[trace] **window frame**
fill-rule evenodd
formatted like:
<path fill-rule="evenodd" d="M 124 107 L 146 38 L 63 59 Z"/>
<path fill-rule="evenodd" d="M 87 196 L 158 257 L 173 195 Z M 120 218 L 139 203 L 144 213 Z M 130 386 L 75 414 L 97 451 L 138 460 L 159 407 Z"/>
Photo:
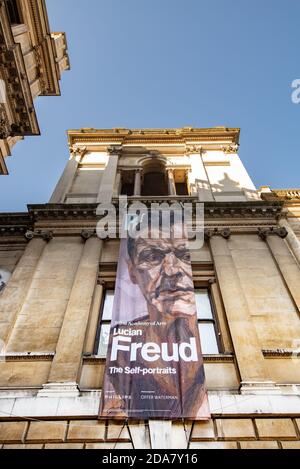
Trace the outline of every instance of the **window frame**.
<path fill-rule="evenodd" d="M 103 357 L 98 354 L 100 343 L 101 334 L 102 326 L 105 325 L 111 325 L 112 320 L 103 320 L 104 307 L 105 303 L 106 297 L 107 292 L 111 291 L 115 294 L 115 286 L 106 285 L 103 290 L 103 292 L 100 306 L 99 311 L 99 316 L 97 324 L 97 329 L 95 339 L 94 351 L 94 355 L 106 361 L 106 357 Z"/>
<path fill-rule="evenodd" d="M 222 337 L 219 323 L 217 314 L 215 308 L 211 289 L 209 285 L 199 284 L 195 283 L 194 287 L 195 289 L 195 296 L 197 291 L 202 290 L 206 290 L 208 294 L 208 298 L 210 305 L 212 315 L 212 319 L 199 319 L 197 311 L 197 320 L 198 328 L 200 324 L 213 324 L 214 328 L 215 336 L 218 349 L 217 355 L 222 355 L 224 352 L 224 348 L 221 337 Z M 203 352 L 203 356 L 213 356 L 217 354 L 206 354 Z M 201 336 L 200 339 L 201 341 Z"/>

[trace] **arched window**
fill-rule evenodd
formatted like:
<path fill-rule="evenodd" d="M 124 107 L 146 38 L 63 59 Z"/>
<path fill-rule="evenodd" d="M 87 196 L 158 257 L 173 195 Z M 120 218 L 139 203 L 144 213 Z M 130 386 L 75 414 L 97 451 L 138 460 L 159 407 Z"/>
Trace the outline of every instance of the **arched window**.
<path fill-rule="evenodd" d="M 164 164 L 159 161 L 154 161 L 145 165 L 143 169 L 143 175 L 142 196 L 168 196 L 168 187 L 167 176 Z"/>

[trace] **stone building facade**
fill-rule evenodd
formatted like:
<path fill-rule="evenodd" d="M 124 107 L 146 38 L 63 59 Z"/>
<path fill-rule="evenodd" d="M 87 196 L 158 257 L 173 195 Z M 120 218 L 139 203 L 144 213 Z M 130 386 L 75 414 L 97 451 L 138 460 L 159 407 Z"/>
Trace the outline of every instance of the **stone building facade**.
<path fill-rule="evenodd" d="M 300 448 L 300 190 L 272 190 L 267 187 L 256 190 L 238 155 L 239 129 L 219 127 L 210 129 L 106 130 L 84 129 L 69 132 L 70 160 L 48 204 L 28 206 L 28 213 L 0 214 L 0 272 L 2 276 L 0 299 L 0 337 L 2 341 L 2 353 L 0 357 L 0 444 L 4 448 L 80 448 L 84 449 L 129 448 L 188 448 L 271 449 Z M 118 203 L 119 194 L 127 195 L 129 204 L 134 201 L 203 202 L 205 215 L 205 244 L 201 250 L 191 252 L 195 291 L 208 313 L 204 321 L 202 341 L 209 400 L 212 417 L 209 422 L 171 421 L 98 421 L 98 414 L 105 363 L 105 322 L 102 310 L 111 308 L 118 262 L 119 240 L 102 241 L 95 234 L 98 203 Z"/>
<path fill-rule="evenodd" d="M 60 96 L 60 89 L 59 82 L 63 71 L 69 69 L 69 61 L 65 33 L 51 33 L 48 18 L 45 0 L 1 0 L 0 5 L 0 152 L 0 175 L 8 174 L 5 159 L 11 155 L 11 151 L 16 142 L 27 136 L 40 135 L 39 126 L 33 102 L 37 96 Z"/>

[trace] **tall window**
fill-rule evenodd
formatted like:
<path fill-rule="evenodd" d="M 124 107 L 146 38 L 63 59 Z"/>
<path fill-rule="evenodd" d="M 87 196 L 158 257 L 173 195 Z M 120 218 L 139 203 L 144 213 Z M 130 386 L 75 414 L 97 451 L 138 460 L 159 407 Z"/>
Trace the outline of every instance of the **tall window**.
<path fill-rule="evenodd" d="M 210 294 L 207 288 L 195 289 L 195 294 L 197 311 L 198 323 L 202 349 L 203 354 L 210 355 L 219 354 L 218 334 L 216 321 L 214 315 Z"/>
<path fill-rule="evenodd" d="M 218 340 L 218 330 L 212 306 L 209 290 L 205 287 L 200 289 L 195 289 L 195 293 L 199 331 L 201 340 L 202 351 L 204 355 L 212 355 L 219 354 L 220 350 Z M 95 350 L 96 355 L 104 359 L 106 358 L 109 340 L 114 296 L 114 290 L 106 290 L 104 298 L 97 335 Z"/>
<path fill-rule="evenodd" d="M 95 351 L 96 355 L 102 358 L 106 358 L 109 341 L 111 322 L 112 318 L 112 314 L 114 295 L 114 290 L 106 290 L 105 293 L 102 308 L 99 327 L 98 328 L 98 332 L 97 334 Z"/>
<path fill-rule="evenodd" d="M 134 194 L 134 182 L 135 172 L 133 171 L 122 171 L 122 178 L 121 195 L 133 196 Z"/>
<path fill-rule="evenodd" d="M 19 11 L 18 7 L 18 3 L 17 0 L 5 0 L 5 1 L 7 8 L 9 17 L 11 24 L 21 24 L 21 20 Z"/>

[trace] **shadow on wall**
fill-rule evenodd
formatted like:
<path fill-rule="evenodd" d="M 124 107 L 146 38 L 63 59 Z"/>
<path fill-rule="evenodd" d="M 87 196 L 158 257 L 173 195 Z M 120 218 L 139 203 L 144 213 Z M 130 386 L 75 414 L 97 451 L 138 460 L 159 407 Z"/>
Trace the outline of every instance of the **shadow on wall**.
<path fill-rule="evenodd" d="M 257 191 L 252 189 L 246 188 L 241 186 L 239 182 L 231 179 L 227 173 L 224 173 L 224 179 L 220 180 L 218 184 L 210 184 L 206 181 L 197 179 L 195 183 L 198 192 L 209 191 L 211 190 L 214 199 L 217 200 L 221 198 L 227 198 L 229 202 L 230 200 L 238 200 L 240 201 L 257 200 L 261 199 Z"/>

